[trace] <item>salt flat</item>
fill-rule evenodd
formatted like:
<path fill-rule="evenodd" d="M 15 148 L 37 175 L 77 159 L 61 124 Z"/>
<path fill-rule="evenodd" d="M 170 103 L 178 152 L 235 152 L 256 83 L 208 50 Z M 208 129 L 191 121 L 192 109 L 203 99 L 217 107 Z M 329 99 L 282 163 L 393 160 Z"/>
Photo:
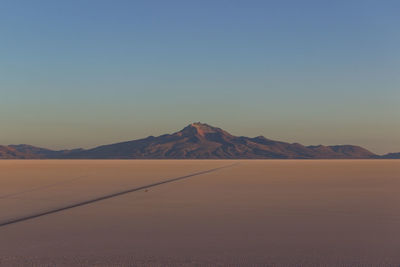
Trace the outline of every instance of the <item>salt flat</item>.
<path fill-rule="evenodd" d="M 161 266 L 191 265 L 278 266 L 303 265 L 400 265 L 400 160 L 394 160 L 35 160 L 0 160 L 0 223 L 12 219 L 38 213 L 129 189 L 224 166 L 230 167 L 176 181 L 36 218 L 0 227 L 0 266 L 40 265 L 77 266 L 95 265 L 100 266 L 118 265 Z"/>

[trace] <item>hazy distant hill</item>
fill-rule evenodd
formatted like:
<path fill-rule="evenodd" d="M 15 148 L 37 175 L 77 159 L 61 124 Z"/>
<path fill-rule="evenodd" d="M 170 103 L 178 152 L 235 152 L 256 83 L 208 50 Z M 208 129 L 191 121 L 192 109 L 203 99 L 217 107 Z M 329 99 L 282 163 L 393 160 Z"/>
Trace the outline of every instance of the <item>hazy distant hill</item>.
<path fill-rule="evenodd" d="M 0 146 L 0 159 L 36 159 L 57 158 L 61 158 L 70 153 L 75 152 L 82 151 L 82 149 L 70 150 L 62 150 L 56 151 L 48 149 L 33 146 L 24 144 L 18 145 Z"/>
<path fill-rule="evenodd" d="M 10 146 L 0 146 L 0 158 L 3 159 L 23 158 L 25 158 L 26 155 L 23 153 L 21 153 L 15 149 Z"/>
<path fill-rule="evenodd" d="M 0 146 L 0 158 L 72 158 L 83 159 L 87 158 L 100 159 L 135 159 L 165 159 L 169 158 L 174 159 L 186 158 L 190 159 L 199 158 L 204 159 L 208 158 L 213 159 L 231 159 L 235 158 L 248 159 L 262 158 L 269 159 L 286 159 L 290 158 L 309 159 L 348 158 L 379 158 L 381 157 L 361 147 L 349 145 L 325 146 L 321 145 L 315 146 L 306 146 L 296 143 L 289 143 L 271 140 L 261 136 L 252 138 L 241 136 L 234 136 L 223 130 L 203 123 L 192 123 L 180 131 L 172 134 L 167 134 L 156 137 L 150 136 L 143 139 L 136 140 L 101 146 L 92 149 L 84 150 L 83 149 L 55 151 L 26 145 L 20 145 Z"/>
<path fill-rule="evenodd" d="M 389 153 L 385 155 L 381 156 L 381 158 L 392 159 L 400 159 L 400 152 L 398 153 Z"/>

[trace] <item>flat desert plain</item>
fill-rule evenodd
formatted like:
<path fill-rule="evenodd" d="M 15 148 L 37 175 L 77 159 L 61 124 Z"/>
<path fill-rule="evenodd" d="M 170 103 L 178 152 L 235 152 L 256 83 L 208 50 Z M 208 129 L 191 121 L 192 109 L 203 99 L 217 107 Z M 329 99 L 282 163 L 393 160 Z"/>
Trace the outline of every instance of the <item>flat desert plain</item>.
<path fill-rule="evenodd" d="M 295 266 L 398 266 L 400 262 L 400 160 L 2 160 L 0 164 L 0 245 L 0 265 L 6 266 Z M 125 194 L 109 195 L 151 184 L 155 185 Z M 158 182 L 179 177 L 183 178 L 156 186 Z M 50 213 L 64 207 L 70 207 L 58 212 Z M 78 204 L 96 200 L 85 205 Z M 51 212 L 39 217 L 33 216 Z M 101 196 L 111 196 L 101 200 Z"/>

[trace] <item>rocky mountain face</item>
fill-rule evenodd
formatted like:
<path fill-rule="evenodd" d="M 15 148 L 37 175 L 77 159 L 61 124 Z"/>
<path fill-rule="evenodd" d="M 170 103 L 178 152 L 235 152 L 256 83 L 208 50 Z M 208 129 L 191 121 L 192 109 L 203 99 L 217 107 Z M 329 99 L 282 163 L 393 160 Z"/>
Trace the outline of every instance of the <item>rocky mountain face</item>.
<path fill-rule="evenodd" d="M 0 146 L 0 158 L 59 158 L 82 159 L 308 159 L 349 158 L 375 158 L 380 157 L 361 147 L 349 145 L 325 146 L 321 145 L 315 146 L 306 146 L 296 143 L 289 143 L 271 140 L 261 136 L 252 138 L 241 136 L 234 136 L 222 129 L 201 123 L 192 123 L 180 131 L 171 134 L 167 134 L 156 137 L 150 136 L 143 139 L 136 140 L 101 146 L 92 149 L 82 150 L 84 149 L 55 151 L 26 145 L 22 145 Z"/>

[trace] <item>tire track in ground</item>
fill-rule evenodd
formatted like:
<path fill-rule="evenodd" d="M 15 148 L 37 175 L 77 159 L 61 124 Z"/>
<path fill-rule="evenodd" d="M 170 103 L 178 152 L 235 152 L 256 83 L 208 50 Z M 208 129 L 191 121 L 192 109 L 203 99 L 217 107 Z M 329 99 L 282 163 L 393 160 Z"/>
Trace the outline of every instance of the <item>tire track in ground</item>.
<path fill-rule="evenodd" d="M 101 201 L 117 197 L 123 195 L 161 185 L 181 180 L 187 179 L 192 177 L 201 175 L 217 171 L 226 168 L 232 167 L 240 163 L 236 163 L 228 165 L 211 169 L 190 174 L 170 179 L 165 180 L 147 185 L 142 186 L 102 196 L 88 200 L 71 204 L 56 208 L 21 217 L 15 218 L 0 222 L 0 227 L 2 227 L 29 220 L 44 216 L 49 215 L 78 207 L 87 205 Z"/>

